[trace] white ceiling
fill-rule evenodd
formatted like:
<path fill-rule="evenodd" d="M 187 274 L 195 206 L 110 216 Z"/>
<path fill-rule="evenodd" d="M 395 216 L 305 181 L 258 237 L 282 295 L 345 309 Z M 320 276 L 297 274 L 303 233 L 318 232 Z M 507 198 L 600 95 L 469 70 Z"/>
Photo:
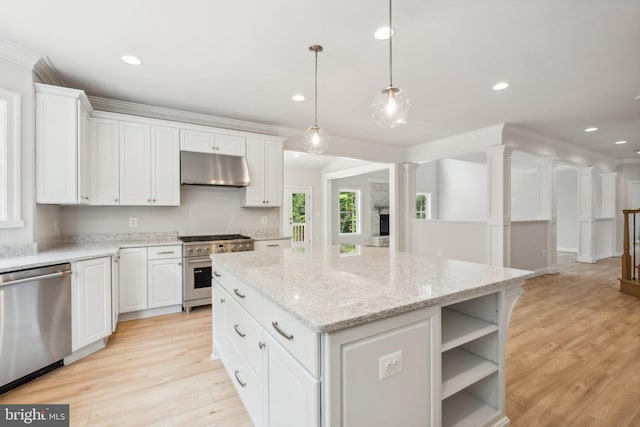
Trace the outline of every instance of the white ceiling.
<path fill-rule="evenodd" d="M 82 0 L 0 0 L 0 35 L 49 58 L 69 85 L 99 96 L 302 129 L 313 123 L 313 54 L 307 50 L 310 44 L 321 43 L 326 50 L 319 55 L 319 124 L 331 134 L 401 146 L 412 145 L 503 122 L 515 123 L 544 134 L 620 158 L 634 158 L 640 146 L 640 102 L 633 99 L 640 94 L 640 1 L 636 0 L 460 0 L 395 0 L 394 5 L 394 84 L 406 90 L 413 100 L 413 110 L 406 126 L 394 129 L 380 129 L 370 117 L 369 104 L 374 95 L 388 84 L 388 43 L 375 40 L 372 33 L 387 20 L 387 0 L 370 1 L 252 0 L 231 1 L 193 0 L 115 0 L 102 2 Z M 139 56 L 145 63 L 138 68 L 122 64 L 120 57 L 127 52 Z M 512 87 L 502 92 L 491 91 L 492 84 L 505 79 Z M 308 97 L 303 103 L 294 103 L 289 97 L 299 92 Z M 582 130 L 595 125 L 601 130 L 588 135 Z M 613 141 L 626 139 L 630 143 L 614 147 Z"/>

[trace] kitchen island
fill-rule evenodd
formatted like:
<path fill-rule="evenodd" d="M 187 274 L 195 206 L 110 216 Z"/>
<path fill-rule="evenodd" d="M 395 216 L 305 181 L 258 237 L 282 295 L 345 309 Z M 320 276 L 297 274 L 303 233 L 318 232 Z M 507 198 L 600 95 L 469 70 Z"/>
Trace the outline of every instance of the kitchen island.
<path fill-rule="evenodd" d="M 221 358 L 256 426 L 372 426 L 509 425 L 505 413 L 505 380 L 504 349 L 510 312 L 530 272 L 433 257 L 422 257 L 381 248 L 339 245 L 330 247 L 316 247 L 305 252 L 291 249 L 213 255 L 213 358 Z"/>

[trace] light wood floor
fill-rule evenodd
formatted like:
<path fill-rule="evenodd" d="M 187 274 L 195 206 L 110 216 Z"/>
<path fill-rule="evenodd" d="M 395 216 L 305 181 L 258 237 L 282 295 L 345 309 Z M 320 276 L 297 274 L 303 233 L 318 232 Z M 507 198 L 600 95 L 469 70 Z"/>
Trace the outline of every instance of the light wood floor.
<path fill-rule="evenodd" d="M 640 299 L 618 292 L 619 258 L 614 258 L 591 265 L 571 263 L 561 266 L 561 273 L 529 280 L 513 314 L 507 348 L 507 413 L 515 427 L 550 426 L 640 426 Z M 252 425 L 220 361 L 211 361 L 211 311 L 205 308 L 181 314 L 121 323 L 107 348 L 78 362 L 60 369 L 0 397 L 0 403 L 70 403 L 72 426 L 211 426 L 232 427 Z"/>

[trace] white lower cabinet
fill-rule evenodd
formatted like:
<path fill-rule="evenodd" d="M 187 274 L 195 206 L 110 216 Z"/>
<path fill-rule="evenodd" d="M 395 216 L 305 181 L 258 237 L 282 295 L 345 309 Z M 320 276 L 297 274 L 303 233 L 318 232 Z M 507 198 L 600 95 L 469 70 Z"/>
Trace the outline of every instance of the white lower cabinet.
<path fill-rule="evenodd" d="M 72 290 L 73 301 L 72 320 L 73 329 L 72 338 L 72 351 L 75 351 L 104 338 L 111 334 L 112 330 L 111 311 L 111 267 L 111 257 L 103 257 L 95 259 L 85 260 L 74 262 L 72 268 L 73 273 L 72 280 L 73 285 Z"/>
<path fill-rule="evenodd" d="M 301 364 L 295 359 L 279 344 L 269 335 L 269 334 L 265 334 L 266 347 L 268 351 L 268 373 L 269 377 L 268 386 L 268 426 L 294 427 L 298 426 L 315 427 L 320 425 L 320 381 L 303 368 Z"/>
<path fill-rule="evenodd" d="M 149 260 L 147 265 L 148 267 L 148 308 L 155 308 L 173 305 L 182 304 L 182 263 L 180 258 L 173 258 L 171 259 L 163 259 Z"/>
<path fill-rule="evenodd" d="M 182 305 L 182 261 L 181 257 L 182 251 L 180 245 L 148 247 L 120 249 L 119 272 L 119 289 L 120 313 L 125 313 L 149 309 Z"/>

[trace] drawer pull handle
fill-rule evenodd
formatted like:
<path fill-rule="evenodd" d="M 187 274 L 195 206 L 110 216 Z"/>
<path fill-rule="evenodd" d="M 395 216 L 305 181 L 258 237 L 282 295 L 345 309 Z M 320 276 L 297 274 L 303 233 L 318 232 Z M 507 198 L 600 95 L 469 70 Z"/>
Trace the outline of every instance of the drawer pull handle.
<path fill-rule="evenodd" d="M 266 347 L 266 343 L 264 342 L 259 342 L 258 344 L 260 349 L 264 349 Z"/>
<path fill-rule="evenodd" d="M 169 254 L 173 254 L 176 252 L 172 251 L 163 251 L 156 253 L 159 255 Z"/>
<path fill-rule="evenodd" d="M 237 288 L 234 288 L 234 293 L 239 297 L 243 299 L 247 296 L 240 293 L 239 292 Z"/>
<path fill-rule="evenodd" d="M 213 275 L 216 277 L 220 277 L 222 276 L 219 272 L 215 271 L 214 270 Z"/>
<path fill-rule="evenodd" d="M 277 247 L 280 245 L 278 244 L 268 244 L 265 246 L 270 247 Z"/>
<path fill-rule="evenodd" d="M 237 381 L 240 385 L 242 388 L 246 387 L 246 382 L 243 381 L 239 375 L 239 371 L 237 370 L 235 370 L 234 373 L 234 375 Z"/>
<path fill-rule="evenodd" d="M 242 338 L 243 338 L 247 335 L 243 333 L 242 333 L 239 328 L 238 325 L 239 324 L 234 324 L 234 328 L 237 334 Z"/>
<path fill-rule="evenodd" d="M 290 341 L 294 339 L 294 336 L 283 331 L 278 324 L 278 322 L 272 322 L 272 325 L 278 333 L 288 340 L 290 340 Z"/>

